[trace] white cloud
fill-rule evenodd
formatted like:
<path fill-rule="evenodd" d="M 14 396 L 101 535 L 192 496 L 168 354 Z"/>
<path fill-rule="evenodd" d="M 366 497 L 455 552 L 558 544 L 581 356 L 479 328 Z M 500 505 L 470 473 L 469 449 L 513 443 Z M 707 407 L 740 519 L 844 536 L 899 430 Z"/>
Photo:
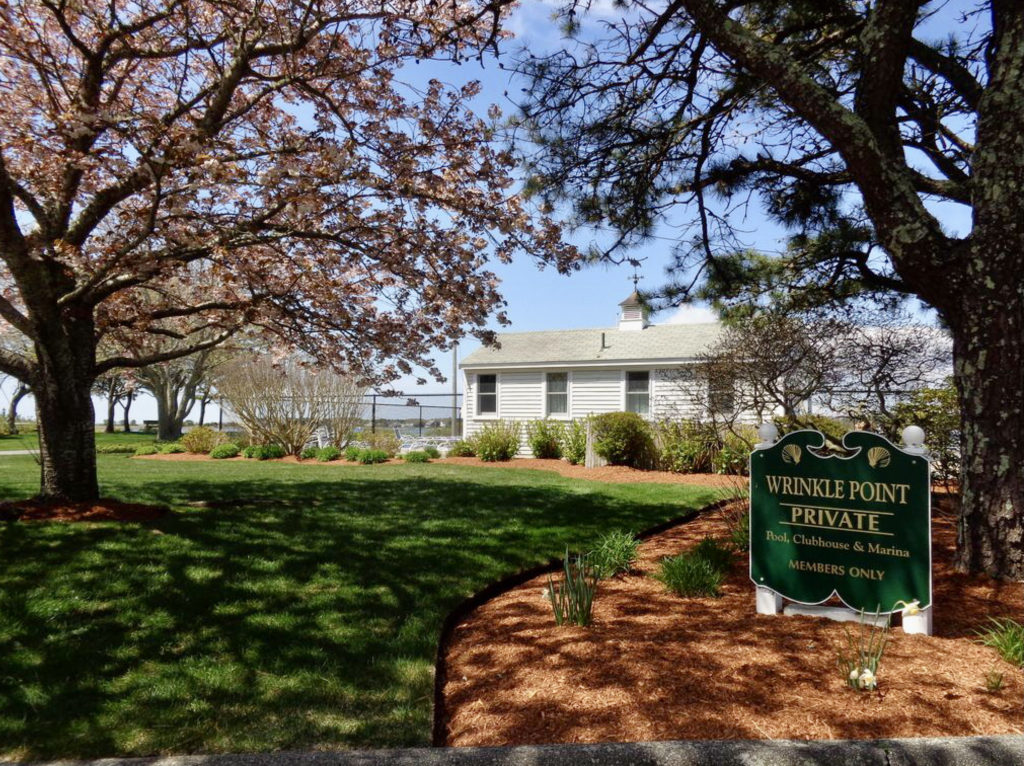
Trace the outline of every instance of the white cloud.
<path fill-rule="evenodd" d="M 714 322 L 718 321 L 718 317 L 713 310 L 705 306 L 697 305 L 682 305 L 675 312 L 659 323 L 666 324 L 697 324 Z"/>

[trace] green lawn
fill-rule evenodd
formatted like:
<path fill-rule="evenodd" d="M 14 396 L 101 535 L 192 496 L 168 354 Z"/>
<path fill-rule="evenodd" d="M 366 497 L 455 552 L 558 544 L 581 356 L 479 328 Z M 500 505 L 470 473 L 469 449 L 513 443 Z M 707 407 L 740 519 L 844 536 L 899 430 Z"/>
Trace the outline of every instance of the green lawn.
<path fill-rule="evenodd" d="M 125 433 L 121 432 L 107 433 L 97 430 L 96 437 L 97 447 L 112 445 L 130 445 L 135 446 L 155 443 L 156 437 L 154 433 Z M 23 450 L 39 450 L 38 434 L 34 431 L 12 435 L 0 435 L 0 452 Z"/>
<path fill-rule="evenodd" d="M 99 457 L 103 493 L 127 499 L 172 504 L 174 515 L 150 525 L 0 523 L 0 757 L 43 758 L 427 744 L 429 736 L 433 660 L 442 619 L 459 600 L 496 578 L 592 541 L 606 529 L 641 529 L 713 500 L 710 491 L 673 485 L 612 485 L 566 480 L 550 472 L 429 465 L 351 466 L 141 461 L 114 455 Z M 29 456 L 0 458 L 0 496 L 30 496 L 36 489 L 38 468 Z M 189 500 L 244 500 L 228 509 L 188 507 Z"/>

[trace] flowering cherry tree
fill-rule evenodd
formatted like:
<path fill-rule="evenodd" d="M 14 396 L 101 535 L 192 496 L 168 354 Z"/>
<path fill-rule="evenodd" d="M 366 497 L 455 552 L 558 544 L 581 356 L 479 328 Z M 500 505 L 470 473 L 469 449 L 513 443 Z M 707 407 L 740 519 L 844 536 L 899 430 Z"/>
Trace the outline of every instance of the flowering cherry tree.
<path fill-rule="evenodd" d="M 137 368 L 214 347 L 246 327 L 267 335 L 277 348 L 296 351 L 376 381 L 393 379 L 418 363 L 440 376 L 425 354 L 469 332 L 486 339 L 485 320 L 503 304 L 489 262 L 523 252 L 565 271 L 576 257 L 547 219 L 530 218 L 510 186 L 511 157 L 490 145 L 490 122 L 469 111 L 477 85 L 411 84 L 414 62 L 478 55 L 501 38 L 499 7 L 472 0 L 446 2 L 339 0 L 138 0 L 128 3 L 69 0 L 0 0 L 0 318 L 29 344 L 27 355 L 0 349 L 0 370 L 30 384 L 36 397 L 41 439 L 42 496 L 81 500 L 97 497 L 91 390 L 95 377 L 118 368 Z M 129 348 L 129 353 L 97 354 L 97 347 Z"/>

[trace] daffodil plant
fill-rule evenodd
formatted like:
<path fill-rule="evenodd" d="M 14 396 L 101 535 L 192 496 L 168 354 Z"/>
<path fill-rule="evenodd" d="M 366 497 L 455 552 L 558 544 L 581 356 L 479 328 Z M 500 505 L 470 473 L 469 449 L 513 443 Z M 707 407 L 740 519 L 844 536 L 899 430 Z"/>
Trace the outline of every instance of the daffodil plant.
<path fill-rule="evenodd" d="M 857 637 L 853 636 L 848 628 L 844 627 L 847 640 L 847 649 L 839 655 L 838 663 L 848 686 L 859 691 L 869 691 L 877 688 L 877 677 L 881 660 L 888 640 L 889 626 L 888 616 L 883 617 L 879 609 L 874 613 L 861 612 L 858 622 L 859 626 Z"/>

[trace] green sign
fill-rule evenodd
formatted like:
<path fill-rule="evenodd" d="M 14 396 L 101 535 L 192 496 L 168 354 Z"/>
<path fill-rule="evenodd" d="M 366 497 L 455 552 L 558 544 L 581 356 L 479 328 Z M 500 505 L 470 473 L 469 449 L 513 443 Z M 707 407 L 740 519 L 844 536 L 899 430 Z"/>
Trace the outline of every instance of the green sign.
<path fill-rule="evenodd" d="M 931 605 L 931 548 L 929 467 L 925 457 L 903 451 L 881 436 L 863 431 L 847 433 L 842 442 L 849 456 L 819 455 L 814 450 L 825 446 L 824 436 L 814 430 L 789 433 L 770 447 L 755 449 L 751 456 L 750 576 L 754 583 L 793 601 L 816 605 L 836 594 L 847 606 L 857 610 L 889 612 L 900 610 L 896 602 L 918 600 L 922 609 Z"/>

